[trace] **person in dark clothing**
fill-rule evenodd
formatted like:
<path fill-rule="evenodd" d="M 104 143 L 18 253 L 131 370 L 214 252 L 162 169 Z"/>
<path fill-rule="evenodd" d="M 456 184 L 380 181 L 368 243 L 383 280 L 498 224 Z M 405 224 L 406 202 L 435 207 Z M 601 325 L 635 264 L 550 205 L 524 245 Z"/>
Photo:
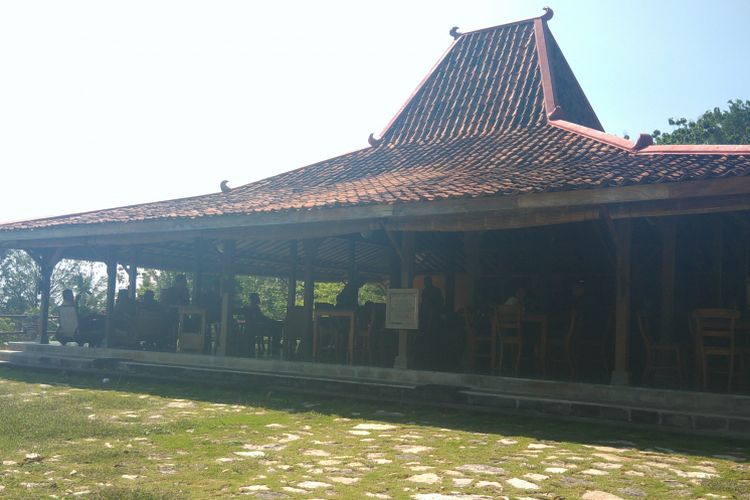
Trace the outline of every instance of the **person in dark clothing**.
<path fill-rule="evenodd" d="M 341 291 L 336 297 L 336 308 L 341 309 L 355 310 L 358 305 L 358 293 L 361 283 L 359 279 L 353 278 L 347 282 L 347 283 Z"/>
<path fill-rule="evenodd" d="M 262 312 L 260 307 L 261 303 L 260 298 L 258 293 L 254 292 L 249 295 L 249 302 L 247 306 L 243 308 L 243 313 L 246 324 L 246 330 L 249 337 L 253 342 L 254 347 L 257 347 L 259 354 L 264 351 L 263 339 L 267 336 L 270 340 L 270 352 L 273 357 L 278 353 L 281 337 L 281 322 L 268 317 Z"/>
<path fill-rule="evenodd" d="M 161 303 L 167 307 L 171 306 L 190 305 L 190 293 L 187 286 L 187 279 L 184 273 L 176 276 L 173 285 L 162 292 Z"/>

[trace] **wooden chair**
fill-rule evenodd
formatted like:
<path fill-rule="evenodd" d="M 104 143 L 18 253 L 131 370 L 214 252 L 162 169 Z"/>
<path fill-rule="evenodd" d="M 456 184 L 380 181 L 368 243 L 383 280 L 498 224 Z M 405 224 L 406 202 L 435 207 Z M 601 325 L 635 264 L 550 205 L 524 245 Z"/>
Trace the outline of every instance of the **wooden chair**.
<path fill-rule="evenodd" d="M 697 338 L 696 346 L 698 350 L 697 355 L 700 360 L 702 387 L 705 391 L 708 387 L 709 363 L 710 358 L 719 359 L 726 358 L 727 364 L 727 371 L 717 370 L 713 373 L 727 374 L 727 392 L 731 391 L 732 381 L 735 375 L 734 370 L 734 361 L 738 353 L 735 348 L 735 322 L 740 316 L 739 311 L 728 309 L 695 309 L 693 313 Z"/>
<path fill-rule="evenodd" d="M 522 311 L 520 306 L 516 305 L 500 305 L 495 308 L 492 320 L 493 341 L 499 344 L 499 355 L 497 363 L 498 374 L 502 374 L 506 346 L 513 346 L 516 350 L 513 372 L 517 377 L 520 366 L 524 345 L 522 331 Z"/>
<path fill-rule="evenodd" d="M 287 311 L 287 315 L 283 323 L 282 332 L 282 353 L 286 359 L 298 359 L 301 353 L 300 348 L 307 334 L 306 331 L 308 322 L 304 307 L 300 306 L 295 306 Z"/>
<path fill-rule="evenodd" d="M 137 310 L 134 321 L 135 325 L 136 339 L 145 349 L 154 349 L 159 348 L 168 343 L 168 339 L 164 335 L 166 331 L 163 312 L 156 310 Z"/>
<path fill-rule="evenodd" d="M 473 372 L 477 369 L 477 359 L 488 359 L 490 370 L 493 374 L 496 367 L 496 338 L 493 331 L 485 332 L 480 323 L 480 312 L 473 308 L 468 307 L 463 310 L 464 323 L 466 332 L 469 370 Z"/>
<path fill-rule="evenodd" d="M 576 377 L 577 367 L 573 357 L 573 347 L 578 326 L 578 316 L 576 310 L 572 309 L 569 314 L 567 322 L 564 327 L 563 335 L 549 336 L 547 340 L 547 354 L 555 354 L 550 356 L 549 364 L 555 366 L 564 365 L 567 369 L 569 375 L 571 379 Z"/>
<path fill-rule="evenodd" d="M 363 308 L 358 309 L 354 351 L 355 358 L 366 362 L 371 365 L 373 360 L 372 347 L 374 341 L 380 345 L 379 351 L 382 350 L 382 340 L 381 335 L 384 329 L 385 317 L 385 304 L 368 301 Z"/>
<path fill-rule="evenodd" d="M 178 315 L 177 352 L 203 352 L 206 342 L 206 313 L 204 308 L 193 306 L 178 306 Z"/>
<path fill-rule="evenodd" d="M 681 386 L 684 382 L 684 369 L 682 348 L 679 344 L 673 343 L 661 343 L 653 341 L 650 335 L 649 320 L 647 315 L 640 310 L 636 315 L 637 326 L 645 348 L 646 356 L 646 361 L 642 378 L 644 385 L 650 378 L 652 384 L 654 383 L 653 376 L 658 371 L 675 372 Z M 669 362 L 670 358 L 673 362 Z"/>

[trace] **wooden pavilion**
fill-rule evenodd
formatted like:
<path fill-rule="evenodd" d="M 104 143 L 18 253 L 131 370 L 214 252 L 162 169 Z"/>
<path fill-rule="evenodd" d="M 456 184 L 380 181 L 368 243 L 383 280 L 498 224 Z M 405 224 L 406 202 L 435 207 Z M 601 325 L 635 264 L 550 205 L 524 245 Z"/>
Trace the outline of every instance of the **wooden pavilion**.
<path fill-rule="evenodd" d="M 302 344 L 308 346 L 313 316 L 313 287 L 316 280 L 340 279 L 357 274 L 408 289 L 419 274 L 438 276 L 450 310 L 457 311 L 512 293 L 511 282 L 536 290 L 542 304 L 550 306 L 571 280 L 586 279 L 588 290 L 612 311 L 610 323 L 613 349 L 612 384 L 629 384 L 636 309 L 646 297 L 656 304 L 660 336 L 665 340 L 688 338 L 685 311 L 695 307 L 746 307 L 750 218 L 750 146 L 659 146 L 645 133 L 634 142 L 605 133 L 547 25 L 553 13 L 547 9 L 544 16 L 466 33 L 452 31 L 453 43 L 377 139 L 371 135 L 368 147 L 224 192 L 0 225 L 0 247 L 23 249 L 35 256 L 43 272 L 43 333 L 49 309 L 49 280 L 55 264 L 63 258 L 106 262 L 109 276 L 108 309 L 113 310 L 117 263 L 127 266 L 132 279 L 140 266 L 193 273 L 197 295 L 209 274 L 222 275 L 222 331 L 227 336 L 232 299 L 231 276 L 240 274 L 290 277 L 289 306 L 294 306 L 296 281 L 304 280 L 304 312 L 309 325 Z M 408 332 L 398 334 L 397 368 L 409 368 Z"/>

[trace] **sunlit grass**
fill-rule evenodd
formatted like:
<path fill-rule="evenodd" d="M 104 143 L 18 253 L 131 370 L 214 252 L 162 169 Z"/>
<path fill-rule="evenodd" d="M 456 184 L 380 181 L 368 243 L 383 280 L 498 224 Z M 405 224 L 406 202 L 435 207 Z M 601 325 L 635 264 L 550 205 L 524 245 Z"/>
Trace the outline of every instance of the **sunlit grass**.
<path fill-rule="evenodd" d="M 7 498 L 71 497 L 100 498 L 205 498 L 249 494 L 266 498 L 299 497 L 367 498 L 367 494 L 403 498 L 429 493 L 546 498 L 577 498 L 591 490 L 605 491 L 624 498 L 685 496 L 692 499 L 708 493 L 734 498 L 750 498 L 749 448 L 747 442 L 650 432 L 627 428 L 446 410 L 277 393 L 252 388 L 222 389 L 183 384 L 112 379 L 104 383 L 100 377 L 73 375 L 0 367 L 0 483 Z M 539 489 L 522 490 L 507 481 L 520 478 Z"/>

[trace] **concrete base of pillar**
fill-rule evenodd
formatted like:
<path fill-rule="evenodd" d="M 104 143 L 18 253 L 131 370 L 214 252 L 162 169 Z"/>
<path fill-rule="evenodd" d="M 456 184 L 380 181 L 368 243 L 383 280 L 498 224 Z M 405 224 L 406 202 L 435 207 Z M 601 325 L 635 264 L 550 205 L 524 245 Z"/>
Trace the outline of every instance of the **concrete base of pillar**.
<path fill-rule="evenodd" d="M 629 385 L 629 372 L 625 371 L 620 371 L 614 370 L 611 375 L 611 385 L 625 386 Z"/>
<path fill-rule="evenodd" d="M 407 356 L 405 355 L 397 355 L 394 360 L 394 368 L 396 369 L 400 369 L 404 370 L 407 369 L 408 362 L 407 361 Z"/>

